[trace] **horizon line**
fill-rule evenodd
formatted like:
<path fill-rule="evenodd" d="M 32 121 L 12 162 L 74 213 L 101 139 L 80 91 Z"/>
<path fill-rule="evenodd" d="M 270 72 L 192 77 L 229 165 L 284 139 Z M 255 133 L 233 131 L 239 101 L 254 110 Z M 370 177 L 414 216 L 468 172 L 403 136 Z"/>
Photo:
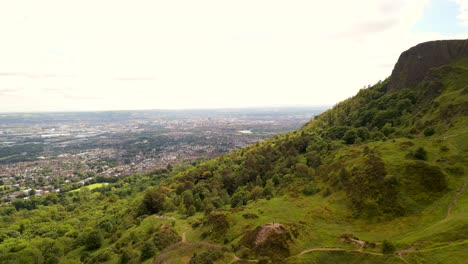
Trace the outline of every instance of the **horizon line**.
<path fill-rule="evenodd" d="M 259 106 L 231 107 L 221 107 L 185 108 L 157 108 L 135 109 L 115 109 L 77 110 L 42 110 L 20 111 L 0 111 L 0 115 L 7 114 L 30 114 L 53 113 L 72 113 L 111 112 L 127 112 L 150 111 L 201 111 L 214 110 L 212 111 L 221 110 L 232 110 L 255 109 L 283 109 L 306 108 L 330 108 L 335 104 L 318 104 L 316 105 L 281 105 Z"/>

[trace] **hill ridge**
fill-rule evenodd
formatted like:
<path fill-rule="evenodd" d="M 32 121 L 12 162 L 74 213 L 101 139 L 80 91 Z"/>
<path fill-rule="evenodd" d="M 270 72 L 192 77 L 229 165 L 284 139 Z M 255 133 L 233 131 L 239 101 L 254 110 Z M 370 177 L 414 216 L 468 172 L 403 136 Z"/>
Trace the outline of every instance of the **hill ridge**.
<path fill-rule="evenodd" d="M 421 82 L 429 69 L 451 63 L 453 61 L 464 57 L 468 57 L 468 39 L 463 40 L 440 40 L 421 43 L 403 52 L 400 56 L 392 72 L 388 87 L 388 91 L 399 90 L 413 86 L 419 82 Z"/>

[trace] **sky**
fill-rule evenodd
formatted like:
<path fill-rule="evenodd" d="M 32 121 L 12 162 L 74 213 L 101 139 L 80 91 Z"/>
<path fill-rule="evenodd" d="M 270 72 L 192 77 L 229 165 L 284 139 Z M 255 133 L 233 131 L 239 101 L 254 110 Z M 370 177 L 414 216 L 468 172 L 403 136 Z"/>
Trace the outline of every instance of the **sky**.
<path fill-rule="evenodd" d="M 121 110 L 128 109 L 173 109 L 316 105 L 332 105 L 353 95 L 363 87 L 388 77 L 401 52 L 421 42 L 439 39 L 468 39 L 468 0 L 357 0 L 353 1 L 283 0 L 173 0 L 169 1 L 145 0 L 121 1 L 117 0 L 81 1 L 59 0 L 16 0 L 0 2 L 0 112 Z"/>

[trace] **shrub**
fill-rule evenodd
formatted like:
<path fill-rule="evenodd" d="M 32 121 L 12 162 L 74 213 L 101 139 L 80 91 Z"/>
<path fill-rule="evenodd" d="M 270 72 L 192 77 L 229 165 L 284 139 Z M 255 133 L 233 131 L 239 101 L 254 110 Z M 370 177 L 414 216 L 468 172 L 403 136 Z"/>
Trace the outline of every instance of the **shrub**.
<path fill-rule="evenodd" d="M 423 133 L 424 133 L 425 136 L 432 136 L 435 132 L 434 128 L 430 127 L 429 127 L 425 129 Z"/>
<path fill-rule="evenodd" d="M 384 240 L 382 246 L 382 253 L 385 254 L 393 254 L 396 250 L 395 246 L 390 242 L 386 240 Z"/>
<path fill-rule="evenodd" d="M 152 188 L 152 189 L 147 190 L 144 196 L 141 206 L 141 214 L 149 213 L 152 214 L 158 213 L 163 210 L 164 201 L 165 199 L 165 195 L 160 191 L 156 189 Z"/>
<path fill-rule="evenodd" d="M 313 182 L 310 182 L 304 186 L 303 193 L 305 195 L 312 195 L 320 191 L 315 185 Z"/>
<path fill-rule="evenodd" d="M 420 147 L 413 153 L 413 157 L 419 160 L 427 160 L 427 154 L 426 150 L 422 147 Z"/>
<path fill-rule="evenodd" d="M 94 230 L 85 235 L 84 240 L 85 241 L 83 241 L 86 248 L 86 249 L 90 250 L 94 250 L 100 248 L 102 244 L 102 240 L 103 240 L 101 233 L 97 230 Z"/>
<path fill-rule="evenodd" d="M 165 248 L 170 245 L 174 244 L 180 241 L 182 239 L 181 238 L 177 233 L 171 226 L 167 225 L 161 225 L 158 230 L 153 236 L 152 242 L 157 250 L 161 250 Z"/>
<path fill-rule="evenodd" d="M 355 143 L 358 138 L 359 138 L 357 133 L 353 128 L 352 130 L 348 130 L 344 135 L 342 139 L 344 140 L 346 144 L 351 144 Z"/>
<path fill-rule="evenodd" d="M 156 248 L 153 242 L 151 241 L 146 241 L 141 251 L 141 260 L 145 260 L 154 256 L 155 256 L 156 252 Z"/>
<path fill-rule="evenodd" d="M 214 261 L 216 261 L 222 258 L 224 254 L 222 250 L 218 249 L 214 249 L 200 254 L 194 253 L 189 263 L 190 264 L 205 264 L 214 263 Z"/>

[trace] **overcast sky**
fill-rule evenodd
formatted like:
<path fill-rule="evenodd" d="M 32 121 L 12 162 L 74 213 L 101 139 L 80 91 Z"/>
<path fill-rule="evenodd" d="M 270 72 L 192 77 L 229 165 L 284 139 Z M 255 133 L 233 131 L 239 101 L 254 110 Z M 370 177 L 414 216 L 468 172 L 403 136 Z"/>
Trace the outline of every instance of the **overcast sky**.
<path fill-rule="evenodd" d="M 420 42 L 437 39 L 468 38 L 468 0 L 330 0 L 326 1 L 304 0 L 237 0 L 233 1 L 215 0 L 126 1 L 110 0 L 88 1 L 16 0 L 0 2 L 0 112 L 25 111 L 52 111 L 183 108 L 207 108 L 294 105 L 324 105 L 333 104 L 353 95 L 365 85 L 372 84 L 389 76 L 400 53 Z"/>

